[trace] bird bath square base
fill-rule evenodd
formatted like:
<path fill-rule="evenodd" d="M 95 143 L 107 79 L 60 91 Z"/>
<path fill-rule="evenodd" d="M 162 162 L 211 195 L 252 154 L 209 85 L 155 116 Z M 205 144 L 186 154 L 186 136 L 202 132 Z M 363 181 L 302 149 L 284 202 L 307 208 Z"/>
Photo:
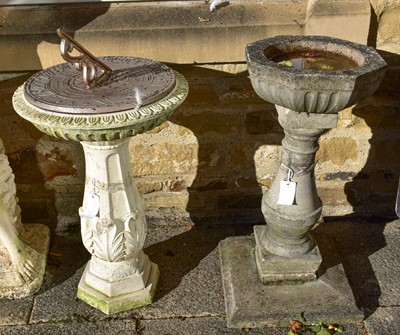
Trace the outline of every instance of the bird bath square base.
<path fill-rule="evenodd" d="M 118 280 L 109 280 L 98 277 L 90 272 L 90 260 L 88 263 L 80 281 L 78 287 L 77 297 L 93 307 L 98 309 L 108 315 L 140 307 L 152 303 L 154 298 L 160 274 L 158 267 L 155 263 L 149 261 L 147 255 L 143 270 L 138 274 Z M 137 290 L 138 282 L 142 282 L 142 289 Z M 88 285 L 92 283 L 96 289 Z M 98 291 L 101 286 L 102 292 Z"/>
<path fill-rule="evenodd" d="M 308 321 L 312 322 L 341 323 L 348 323 L 361 322 L 365 315 L 356 306 L 350 286 L 340 263 L 333 247 L 328 240 L 324 241 L 318 241 L 321 251 L 323 250 L 329 255 L 328 260 L 324 257 L 323 264 L 338 264 L 328 267 L 322 275 L 316 280 L 297 284 L 265 285 L 260 280 L 257 269 L 255 253 L 255 241 L 253 236 L 245 236 L 241 237 L 230 237 L 219 243 L 219 247 L 228 327 L 233 328 L 282 327 L 287 327 L 290 319 L 298 317 L 301 312 L 305 312 Z"/>

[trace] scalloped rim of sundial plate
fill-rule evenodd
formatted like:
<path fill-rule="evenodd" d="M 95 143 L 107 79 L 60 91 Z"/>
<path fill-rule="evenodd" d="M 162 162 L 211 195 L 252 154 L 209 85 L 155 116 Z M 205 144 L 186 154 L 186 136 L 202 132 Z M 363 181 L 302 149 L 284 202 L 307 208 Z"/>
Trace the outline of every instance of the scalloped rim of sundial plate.
<path fill-rule="evenodd" d="M 50 111 L 66 114 L 100 114 L 118 112 L 145 106 L 164 98 L 174 89 L 176 82 L 174 71 L 162 63 L 143 58 L 116 56 L 107 56 L 98 58 L 113 70 L 110 78 L 90 89 L 86 88 L 81 71 L 78 71 L 71 63 L 65 63 L 50 67 L 35 74 L 27 80 L 24 86 L 24 97 L 28 102 L 37 107 Z"/>

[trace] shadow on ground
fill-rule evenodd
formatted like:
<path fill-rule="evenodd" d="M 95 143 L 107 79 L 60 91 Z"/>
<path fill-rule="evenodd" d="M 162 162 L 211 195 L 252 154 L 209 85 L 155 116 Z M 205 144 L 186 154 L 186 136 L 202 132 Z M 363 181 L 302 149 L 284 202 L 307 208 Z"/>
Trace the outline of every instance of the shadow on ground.
<path fill-rule="evenodd" d="M 330 268 L 339 264 L 342 264 L 354 296 L 357 307 L 364 312 L 364 319 L 372 315 L 379 306 L 379 301 L 382 291 L 369 257 L 386 246 L 386 241 L 384 235 L 385 224 L 390 221 L 375 220 L 371 219 L 368 221 L 354 218 L 354 219 L 341 220 L 337 218 L 326 218 L 324 223 L 320 224 L 312 233 L 318 244 L 323 258 L 323 268 Z M 333 242 L 337 255 L 332 254 L 330 249 L 328 254 L 324 242 L 327 240 Z"/>
<path fill-rule="evenodd" d="M 163 234 L 163 240 L 150 245 L 144 251 L 154 263 L 158 264 L 161 275 L 160 281 L 156 295 L 156 301 L 161 299 L 180 285 L 183 278 L 199 265 L 199 263 L 218 247 L 219 242 L 227 237 L 237 235 L 246 235 L 252 233 L 252 225 L 225 225 L 198 223 L 194 225 L 178 228 L 165 228 L 165 234 Z M 146 243 L 152 243 L 151 229 Z M 177 234 L 178 230 L 183 232 Z"/>

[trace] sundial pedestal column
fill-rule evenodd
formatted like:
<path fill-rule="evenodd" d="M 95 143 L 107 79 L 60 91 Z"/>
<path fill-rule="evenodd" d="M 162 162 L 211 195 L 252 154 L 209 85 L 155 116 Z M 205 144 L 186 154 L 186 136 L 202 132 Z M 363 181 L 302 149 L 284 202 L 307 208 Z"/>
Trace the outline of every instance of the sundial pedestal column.
<path fill-rule="evenodd" d="M 131 167 L 129 156 L 129 137 L 121 140 L 101 142 L 81 142 L 84 149 L 86 166 L 86 183 L 83 204 L 79 211 L 81 219 L 81 228 L 83 243 L 92 256 L 79 283 L 77 297 L 108 314 L 123 310 L 139 307 L 151 303 L 153 299 L 159 276 L 158 266 L 150 261 L 148 257 L 142 250 L 146 234 L 146 223 L 143 200 L 130 173 Z"/>

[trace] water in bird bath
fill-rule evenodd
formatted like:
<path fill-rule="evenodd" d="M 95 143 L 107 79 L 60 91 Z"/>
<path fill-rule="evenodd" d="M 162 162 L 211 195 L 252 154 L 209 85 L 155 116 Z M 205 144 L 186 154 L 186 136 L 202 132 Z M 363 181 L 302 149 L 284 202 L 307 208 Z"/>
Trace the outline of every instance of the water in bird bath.
<path fill-rule="evenodd" d="M 287 53 L 273 57 L 272 60 L 280 65 L 285 66 L 292 67 L 296 69 L 305 70 L 336 71 L 345 70 L 357 67 L 358 65 L 355 61 L 349 58 L 333 53 L 315 51 L 317 52 L 297 52 Z"/>

